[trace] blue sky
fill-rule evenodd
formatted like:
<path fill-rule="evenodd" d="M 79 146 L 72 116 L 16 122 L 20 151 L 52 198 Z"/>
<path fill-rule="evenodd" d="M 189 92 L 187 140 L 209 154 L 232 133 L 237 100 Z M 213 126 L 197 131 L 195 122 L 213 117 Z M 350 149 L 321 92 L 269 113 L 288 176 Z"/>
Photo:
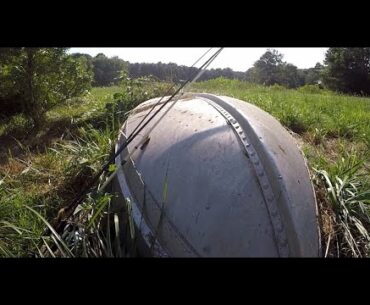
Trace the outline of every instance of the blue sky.
<path fill-rule="evenodd" d="M 197 58 L 205 52 L 208 48 L 71 48 L 69 52 L 73 52 L 86 53 L 94 56 L 100 53 L 104 53 L 107 57 L 116 56 L 132 63 L 138 62 L 155 63 L 159 62 L 166 63 L 172 62 L 181 65 L 191 66 Z M 225 48 L 212 64 L 209 68 L 225 68 L 229 67 L 235 71 L 245 71 L 254 65 L 254 63 L 268 48 Z M 293 64 L 300 68 L 309 68 L 314 66 L 318 62 L 322 63 L 325 57 L 325 53 L 328 48 L 277 48 L 271 47 L 277 50 L 284 55 L 283 60 Z"/>

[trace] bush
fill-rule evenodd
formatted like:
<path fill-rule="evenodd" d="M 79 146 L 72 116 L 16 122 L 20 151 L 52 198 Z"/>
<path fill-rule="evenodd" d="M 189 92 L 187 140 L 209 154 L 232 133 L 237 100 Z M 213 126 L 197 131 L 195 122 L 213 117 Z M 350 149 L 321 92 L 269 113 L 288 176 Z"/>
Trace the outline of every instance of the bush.
<path fill-rule="evenodd" d="M 305 85 L 303 86 L 298 88 L 297 90 L 302 93 L 316 94 L 320 94 L 323 90 L 319 85 Z"/>
<path fill-rule="evenodd" d="M 275 85 L 269 86 L 270 89 L 275 90 L 286 90 L 287 88 L 285 86 L 277 84 L 273 84 Z"/>
<path fill-rule="evenodd" d="M 27 115 L 37 127 L 43 121 L 45 112 L 56 104 L 69 98 L 83 94 L 88 89 L 91 87 L 92 75 L 92 71 L 88 69 L 87 58 L 74 58 L 66 53 L 66 48 L 8 48 L 1 50 L 0 63 L 0 94 L 1 106 L 6 106 L 6 111 L 2 113 L 7 116 L 17 113 L 23 113 Z"/>

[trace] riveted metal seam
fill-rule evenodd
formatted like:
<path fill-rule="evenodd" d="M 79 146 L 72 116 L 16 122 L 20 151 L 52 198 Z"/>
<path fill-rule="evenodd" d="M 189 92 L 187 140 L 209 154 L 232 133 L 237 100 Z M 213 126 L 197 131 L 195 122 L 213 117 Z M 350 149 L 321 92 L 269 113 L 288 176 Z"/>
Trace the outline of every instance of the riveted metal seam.
<path fill-rule="evenodd" d="M 273 229 L 275 239 L 278 250 L 279 256 L 284 257 L 289 256 L 289 247 L 285 228 L 282 221 L 280 214 L 277 207 L 277 201 L 273 192 L 262 164 L 253 146 L 250 142 L 247 135 L 235 118 L 228 112 L 218 104 L 207 98 L 196 96 L 205 101 L 222 115 L 233 130 L 241 142 L 244 149 L 251 162 L 257 177 L 257 181 L 259 182 L 271 222 Z"/>

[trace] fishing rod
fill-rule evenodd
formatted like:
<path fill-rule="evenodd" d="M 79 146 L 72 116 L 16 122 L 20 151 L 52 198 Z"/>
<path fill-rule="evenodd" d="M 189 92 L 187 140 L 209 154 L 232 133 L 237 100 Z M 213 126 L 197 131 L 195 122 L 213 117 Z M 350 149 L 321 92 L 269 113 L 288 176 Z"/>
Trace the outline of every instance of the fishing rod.
<path fill-rule="evenodd" d="M 118 155 L 131 143 L 134 139 L 149 123 L 181 90 L 187 85 L 195 81 L 204 73 L 204 69 L 209 66 L 212 61 L 219 55 L 223 48 L 219 48 L 202 66 L 197 69 L 197 74 L 190 78 L 179 87 L 155 112 L 145 123 L 134 132 L 133 131 L 123 144 L 118 148 L 116 152 L 102 168 L 93 178 L 89 183 L 80 193 L 75 200 L 71 202 L 68 206 L 63 208 L 59 211 L 55 221 L 55 230 L 59 233 L 63 228 L 63 224 L 71 215 L 76 207 L 83 201 L 84 197 L 88 192 L 95 184 L 99 180 L 100 176 L 104 173 L 115 160 Z M 161 116 L 160 120 L 165 116 L 175 103 Z M 208 50 L 197 62 L 207 54 L 211 50 Z M 113 177 L 107 178 L 112 181 Z M 151 109 L 153 110 L 155 106 Z M 154 128 L 152 127 L 150 131 Z M 46 231 L 49 232 L 49 229 Z M 143 119 L 141 123 L 144 121 Z M 156 123 L 154 127 L 157 125 Z"/>
<path fill-rule="evenodd" d="M 183 94 L 183 92 L 168 108 L 156 122 L 150 128 L 138 143 L 134 147 L 126 158 L 126 159 L 122 160 L 120 164 L 108 178 L 104 183 L 99 189 L 98 191 L 102 191 L 111 181 L 116 175 L 120 167 L 122 167 L 138 148 L 145 144 L 149 139 L 149 135 L 152 131 L 160 122 L 164 117 L 174 106 Z M 207 70 L 205 70 L 217 56 L 222 50 L 222 49 L 215 53 L 215 57 L 210 61 L 208 63 L 187 85 L 190 85 L 198 79 Z M 149 112 L 154 109 L 158 102 L 151 108 Z M 146 122 L 143 128 L 148 124 Z M 130 136 L 128 138 L 134 133 L 133 131 Z M 144 122 L 142 120 L 140 123 Z M 137 129 L 136 127 L 135 130 Z"/>
<path fill-rule="evenodd" d="M 197 73 L 193 78 L 189 79 L 178 88 L 175 93 L 172 94 L 168 100 L 164 102 L 161 106 L 140 128 L 125 141 L 117 151 L 114 157 L 114 159 L 119 155 L 136 136 L 140 133 L 157 114 L 176 96 L 185 86 L 193 82 L 201 76 L 205 71 L 205 67 L 208 67 L 213 60 L 217 57 L 222 50 L 224 48 L 221 48 L 213 55 L 199 68 Z M 164 114 L 165 115 L 168 111 Z M 162 115 L 161 120 L 163 117 Z"/>
<path fill-rule="evenodd" d="M 176 85 L 175 82 L 163 95 L 153 106 L 150 110 L 139 123 L 127 138 L 127 139 L 131 137 L 133 135 L 143 122 L 149 115 L 156 106 L 160 104 L 164 97 L 166 97 Z M 201 57 L 196 60 L 190 68 L 194 67 L 198 62 L 212 50 L 212 48 L 209 48 Z"/>

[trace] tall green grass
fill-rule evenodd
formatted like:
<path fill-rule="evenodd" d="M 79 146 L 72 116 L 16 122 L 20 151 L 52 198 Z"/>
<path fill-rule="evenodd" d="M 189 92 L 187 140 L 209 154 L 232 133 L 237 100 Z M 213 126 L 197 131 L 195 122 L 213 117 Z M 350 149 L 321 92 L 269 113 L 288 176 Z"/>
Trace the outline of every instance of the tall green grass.
<path fill-rule="evenodd" d="M 370 255 L 370 171 L 364 165 L 366 159 L 360 159 L 354 154 L 331 166 L 326 170 L 323 169 L 319 170 L 315 169 L 316 174 L 326 191 L 326 198 L 330 202 L 334 217 L 334 231 L 328 237 L 326 247 L 328 250 L 332 242 L 336 242 L 337 251 L 341 256 L 366 257 Z M 321 183 L 316 181 L 319 185 Z"/>
<path fill-rule="evenodd" d="M 15 256 L 29 255 L 36 249 L 35 240 L 46 239 L 42 235 L 45 224 L 44 218 L 51 220 L 55 216 L 57 211 L 71 199 L 101 167 L 108 157 L 115 139 L 116 133 L 108 128 L 97 130 L 88 125 L 78 129 L 69 141 L 58 140 L 44 154 L 36 154 L 25 148 L 25 153 L 22 159 L 11 159 L 11 162 L 21 166 L 21 170 L 17 173 L 1 175 L 0 196 L 0 217 L 2 221 L 0 228 L 1 241 L 0 248 L 6 257 L 10 252 Z"/>
<path fill-rule="evenodd" d="M 121 86 L 102 88 L 93 88 L 90 93 L 80 98 L 70 100 L 51 109 L 47 114 L 47 121 L 44 129 L 33 134 L 31 130 L 23 129 L 23 133 L 15 138 L 10 136 L 12 119 L 0 125 L 1 135 L 12 139 L 8 148 L 7 162 L 0 164 L 0 256 L 10 257 L 31 256 L 72 257 L 111 256 L 122 255 L 111 242 L 118 238 L 117 231 L 110 228 L 119 228 L 118 219 L 110 211 L 111 194 L 91 190 L 71 218 L 67 219 L 67 224 L 63 232 L 59 235 L 51 229 L 51 234 L 45 234 L 45 227 L 52 228 L 53 221 L 62 208 L 70 203 L 107 161 L 113 150 L 120 126 L 125 118 L 126 112 L 144 100 L 161 95 L 168 88 L 170 84 L 143 82 L 131 82 Z M 20 130 L 28 124 L 18 124 Z M 99 184 L 104 182 L 105 176 L 101 176 Z"/>
<path fill-rule="evenodd" d="M 130 80 L 121 86 L 102 88 L 93 88 L 91 92 L 83 97 L 70 100 L 55 107 L 47 113 L 47 127 L 31 137 L 19 137 L 23 133 L 32 134 L 25 117 L 16 117 L 0 122 L 0 136 L 16 137 L 7 149 L 8 155 L 7 161 L 0 165 L 0 256 L 74 257 L 109 256 L 124 256 L 115 245 L 118 244 L 119 228 L 118 218 L 110 210 L 111 194 L 103 192 L 90 192 L 72 217 L 68 219 L 65 229 L 60 235 L 53 233 L 45 235 L 45 230 L 57 214 L 61 207 L 68 205 L 71 201 L 107 160 L 112 151 L 118 130 L 125 118 L 125 113 L 140 102 L 160 95 L 168 88 L 168 84 L 156 84 Z M 369 256 L 369 191 L 370 99 L 337 94 L 314 86 L 308 86 L 294 90 L 278 86 L 266 87 L 235 80 L 221 79 L 192 84 L 190 91 L 205 92 L 235 97 L 254 104 L 275 116 L 282 124 L 297 134 L 296 139 L 301 142 L 313 176 L 321 213 L 319 222 L 331 224 L 327 228 L 322 224 L 324 256 Z M 103 176 L 98 183 L 103 184 L 106 178 Z"/>
<path fill-rule="evenodd" d="M 302 134 L 305 132 L 314 132 L 323 134 L 327 138 L 344 138 L 364 141 L 368 142 L 370 135 L 370 99 L 339 94 L 325 90 L 308 90 L 304 88 L 295 90 L 276 86 L 267 87 L 249 83 L 238 80 L 233 80 L 221 78 L 204 82 L 200 82 L 193 84 L 191 90 L 198 92 L 206 92 L 230 96 L 252 103 L 268 112 L 281 121 L 282 124 L 298 134 Z"/>
<path fill-rule="evenodd" d="M 360 257 L 369 256 L 370 238 L 370 170 L 370 98 L 350 96 L 321 89 L 316 86 L 306 86 L 296 89 L 289 89 L 279 86 L 266 87 L 237 80 L 220 78 L 203 82 L 194 83 L 190 90 L 194 92 L 205 92 L 234 97 L 251 103 L 270 113 L 286 127 L 295 133 L 298 140 L 303 142 L 302 148 L 307 158 L 315 184 L 316 194 L 320 210 L 320 220 L 323 242 L 323 256 L 337 256 Z"/>

